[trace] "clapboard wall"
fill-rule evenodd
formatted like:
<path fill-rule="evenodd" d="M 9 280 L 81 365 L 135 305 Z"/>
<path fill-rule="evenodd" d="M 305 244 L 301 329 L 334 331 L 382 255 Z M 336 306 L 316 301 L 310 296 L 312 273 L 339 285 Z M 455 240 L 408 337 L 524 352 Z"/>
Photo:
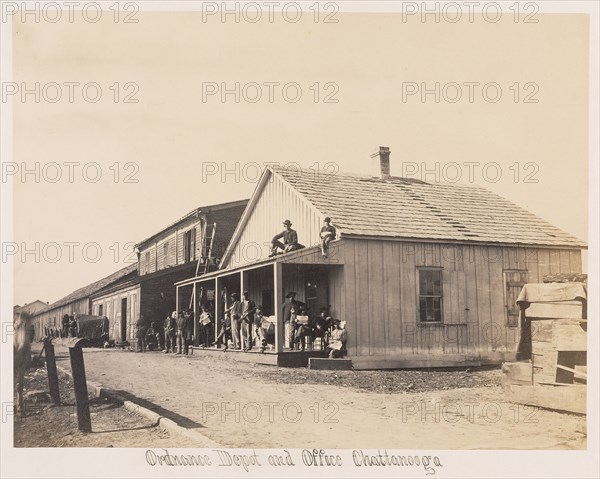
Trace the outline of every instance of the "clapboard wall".
<path fill-rule="evenodd" d="M 343 246 L 344 269 L 329 272 L 330 298 L 334 315 L 347 321 L 349 356 L 357 368 L 450 366 L 469 363 L 492 363 L 514 358 L 519 339 L 519 328 L 507 324 L 504 270 L 527 270 L 527 282 L 541 282 L 544 275 L 555 272 L 568 273 L 581 273 L 581 252 L 577 250 L 471 245 L 454 245 L 346 238 Z M 437 267 L 443 270 L 443 320 L 441 324 L 421 323 L 418 317 L 418 267 Z"/>
<path fill-rule="evenodd" d="M 204 220 L 204 214 L 199 217 L 193 216 L 175 227 L 167 229 L 155 238 L 140 247 L 139 268 L 139 275 L 149 274 L 185 263 L 184 246 L 185 234 L 190 231 L 195 230 L 195 245 L 193 245 L 190 259 L 191 263 L 199 258 L 202 244 L 202 236 L 203 228 L 201 219 Z"/>

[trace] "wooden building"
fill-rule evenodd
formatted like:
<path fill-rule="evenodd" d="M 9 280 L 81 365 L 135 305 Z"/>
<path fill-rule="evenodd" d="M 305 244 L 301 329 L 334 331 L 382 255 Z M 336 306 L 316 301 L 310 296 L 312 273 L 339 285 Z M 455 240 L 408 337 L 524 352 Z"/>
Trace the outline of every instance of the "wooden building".
<path fill-rule="evenodd" d="M 308 304 L 311 315 L 328 306 L 331 315 L 345 321 L 348 334 L 348 355 L 355 368 L 397 368 L 489 364 L 514 359 L 519 341 L 519 313 L 515 300 L 526 282 L 539 282 L 546 273 L 581 273 L 581 251 L 586 244 L 509 201 L 481 187 L 428 183 L 417 180 L 389 176 L 389 148 L 381 147 L 373 157 L 379 167 L 377 177 L 291 168 L 270 167 L 263 174 L 225 252 L 218 271 L 177 282 L 179 308 L 201 289 L 216 297 L 216 318 L 221 321 L 224 293 L 249 291 L 251 297 L 277 319 L 275 355 L 288 354 L 281 312 L 286 292 L 295 291 L 299 300 Z M 268 258 L 271 238 L 282 230 L 285 218 L 291 220 L 305 249 Z M 330 216 L 338 234 L 328 258 L 323 258 L 318 247 L 320 227 L 325 216 Z"/>
<path fill-rule="evenodd" d="M 37 312 L 47 307 L 49 303 L 40 300 L 36 300 L 30 303 L 26 303 L 21 306 L 17 305 L 12 309 L 16 313 L 20 313 L 25 312 L 28 314 L 33 315 Z"/>
<path fill-rule="evenodd" d="M 136 266 L 138 274 L 129 280 L 99 291 L 92 296 L 92 313 L 96 315 L 105 315 L 109 318 L 110 338 L 120 342 L 132 341 L 135 336 L 135 324 L 141 314 L 146 323 L 157 321 L 161 324 L 167 314 L 175 309 L 175 290 L 174 283 L 188 277 L 213 270 L 227 245 L 246 205 L 248 200 L 232 202 L 197 208 L 163 229 L 135 245 L 138 261 Z"/>
<path fill-rule="evenodd" d="M 38 340 L 42 339 L 46 334 L 46 328 L 55 328 L 60 330 L 62 326 L 62 319 L 65 314 L 71 315 L 72 313 L 85 314 L 92 314 L 92 296 L 105 288 L 110 287 L 129 280 L 137 275 L 137 265 L 133 264 L 126 267 L 100 280 L 78 289 L 57 301 L 43 308 L 36 311 L 33 315 L 33 321 L 35 333 L 34 339 Z"/>

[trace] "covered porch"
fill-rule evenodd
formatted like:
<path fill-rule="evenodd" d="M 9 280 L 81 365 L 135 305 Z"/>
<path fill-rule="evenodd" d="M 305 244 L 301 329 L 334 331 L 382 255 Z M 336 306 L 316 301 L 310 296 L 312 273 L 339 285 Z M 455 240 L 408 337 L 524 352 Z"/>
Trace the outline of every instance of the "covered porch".
<path fill-rule="evenodd" d="M 293 350 L 290 344 L 290 321 L 284 322 L 283 307 L 286 295 L 291 292 L 296 292 L 296 301 L 301 302 L 311 320 L 320 314 L 321 308 L 327 308 L 328 314 L 333 315 L 339 306 L 343 267 L 338 254 L 329 259 L 323 258 L 317 247 L 311 247 L 255 262 L 241 267 L 220 270 L 176 283 L 177 311 L 192 309 L 194 319 L 193 354 L 210 355 L 222 351 L 222 345 L 217 342 L 224 320 L 224 313 L 232 305 L 231 294 L 236 292 L 243 300 L 243 292 L 247 291 L 250 299 L 263 310 L 263 314 L 274 326 L 272 335 L 267 336 L 267 345 L 264 353 L 260 351 L 260 341 L 257 337 L 255 325 L 251 325 L 251 350 L 247 350 L 228 348 L 227 353 L 234 354 L 236 360 L 283 366 L 307 366 L 309 357 L 327 357 L 324 339 L 306 338 L 302 340 L 303 350 Z M 199 319 L 203 305 L 213 314 L 213 327 L 209 332 L 201 326 Z M 200 347 L 206 340 L 205 334 L 210 334 L 211 347 Z"/>

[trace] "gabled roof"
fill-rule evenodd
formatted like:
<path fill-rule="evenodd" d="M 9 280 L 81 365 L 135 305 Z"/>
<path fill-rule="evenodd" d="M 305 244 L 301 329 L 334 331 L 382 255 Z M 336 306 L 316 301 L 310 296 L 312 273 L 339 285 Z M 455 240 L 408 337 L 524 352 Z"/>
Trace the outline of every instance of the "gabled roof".
<path fill-rule="evenodd" d="M 501 196 L 481 187 L 452 184 L 434 184 L 398 177 L 387 179 L 375 178 L 370 176 L 344 173 L 326 174 L 315 174 L 314 170 L 302 170 L 287 168 L 272 168 L 321 212 L 332 218 L 332 222 L 345 235 L 395 237 L 434 240 L 444 240 L 583 248 L 587 247 L 585 242 L 565 232 Z"/>
<path fill-rule="evenodd" d="M 13 307 L 14 312 L 23 311 L 27 311 L 30 313 L 34 313 L 39 310 L 46 307 L 47 303 L 40 300 L 36 300 L 29 303 L 26 303 L 22 306 L 17 305 Z"/>
<path fill-rule="evenodd" d="M 481 187 L 452 184 L 430 184 L 419 180 L 397 177 L 385 179 L 364 175 L 337 172 L 333 174 L 298 168 L 269 167 L 259 182 L 227 250 L 222 266 L 234 247 L 266 182 L 266 178 L 271 174 L 278 175 L 324 216 L 330 216 L 333 224 L 342 236 L 396 238 L 435 241 L 490 243 L 540 246 L 587 248 L 585 242 L 565 232 L 501 196 Z"/>
<path fill-rule="evenodd" d="M 87 297 L 119 281 L 124 281 L 137 274 L 137 263 L 134 263 L 102 279 L 81 288 L 80 288 L 43 309 L 38 311 L 33 315 L 38 315 L 66 305 Z"/>

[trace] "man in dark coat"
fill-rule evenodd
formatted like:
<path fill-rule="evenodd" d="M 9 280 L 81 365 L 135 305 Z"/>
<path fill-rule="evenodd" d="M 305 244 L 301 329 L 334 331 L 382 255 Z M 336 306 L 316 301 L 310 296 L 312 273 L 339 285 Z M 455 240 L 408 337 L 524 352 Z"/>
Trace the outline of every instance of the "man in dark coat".
<path fill-rule="evenodd" d="M 288 327 L 288 338 L 290 351 L 292 350 L 295 342 L 295 318 L 300 309 L 301 308 L 306 306 L 304 303 L 295 299 L 297 293 L 292 291 L 286 294 L 285 298 L 286 300 L 282 306 L 283 319 L 284 327 Z"/>
<path fill-rule="evenodd" d="M 272 238 L 271 246 L 272 245 L 270 257 L 272 257 L 278 254 L 278 250 L 281 249 L 285 253 L 303 248 L 304 246 L 298 243 L 298 236 L 296 231 L 291 228 L 292 224 L 290 220 L 286 219 L 283 223 L 285 230 Z M 283 238 L 283 242 L 279 241 Z"/>
<path fill-rule="evenodd" d="M 189 316 L 182 311 L 181 311 L 177 320 L 177 354 L 188 354 L 187 336 L 188 332 L 188 328 Z"/>
<path fill-rule="evenodd" d="M 164 322 L 165 342 L 165 353 L 170 353 L 168 352 L 176 353 L 177 329 L 177 314 L 174 310 L 171 315 L 167 316 Z"/>
<path fill-rule="evenodd" d="M 145 343 L 146 325 L 142 314 L 140 314 L 139 318 L 136 323 L 136 340 L 137 338 L 136 352 L 145 352 Z"/>
<path fill-rule="evenodd" d="M 69 335 L 70 320 L 70 316 L 67 314 L 65 314 L 62 319 L 62 326 L 61 337 L 68 337 Z"/>
<path fill-rule="evenodd" d="M 241 338 L 242 346 L 245 351 L 249 351 L 252 347 L 253 340 L 252 335 L 252 326 L 254 322 L 254 317 L 256 309 L 255 302 L 250 297 L 248 291 L 244 291 L 242 305 L 241 328 Z"/>

